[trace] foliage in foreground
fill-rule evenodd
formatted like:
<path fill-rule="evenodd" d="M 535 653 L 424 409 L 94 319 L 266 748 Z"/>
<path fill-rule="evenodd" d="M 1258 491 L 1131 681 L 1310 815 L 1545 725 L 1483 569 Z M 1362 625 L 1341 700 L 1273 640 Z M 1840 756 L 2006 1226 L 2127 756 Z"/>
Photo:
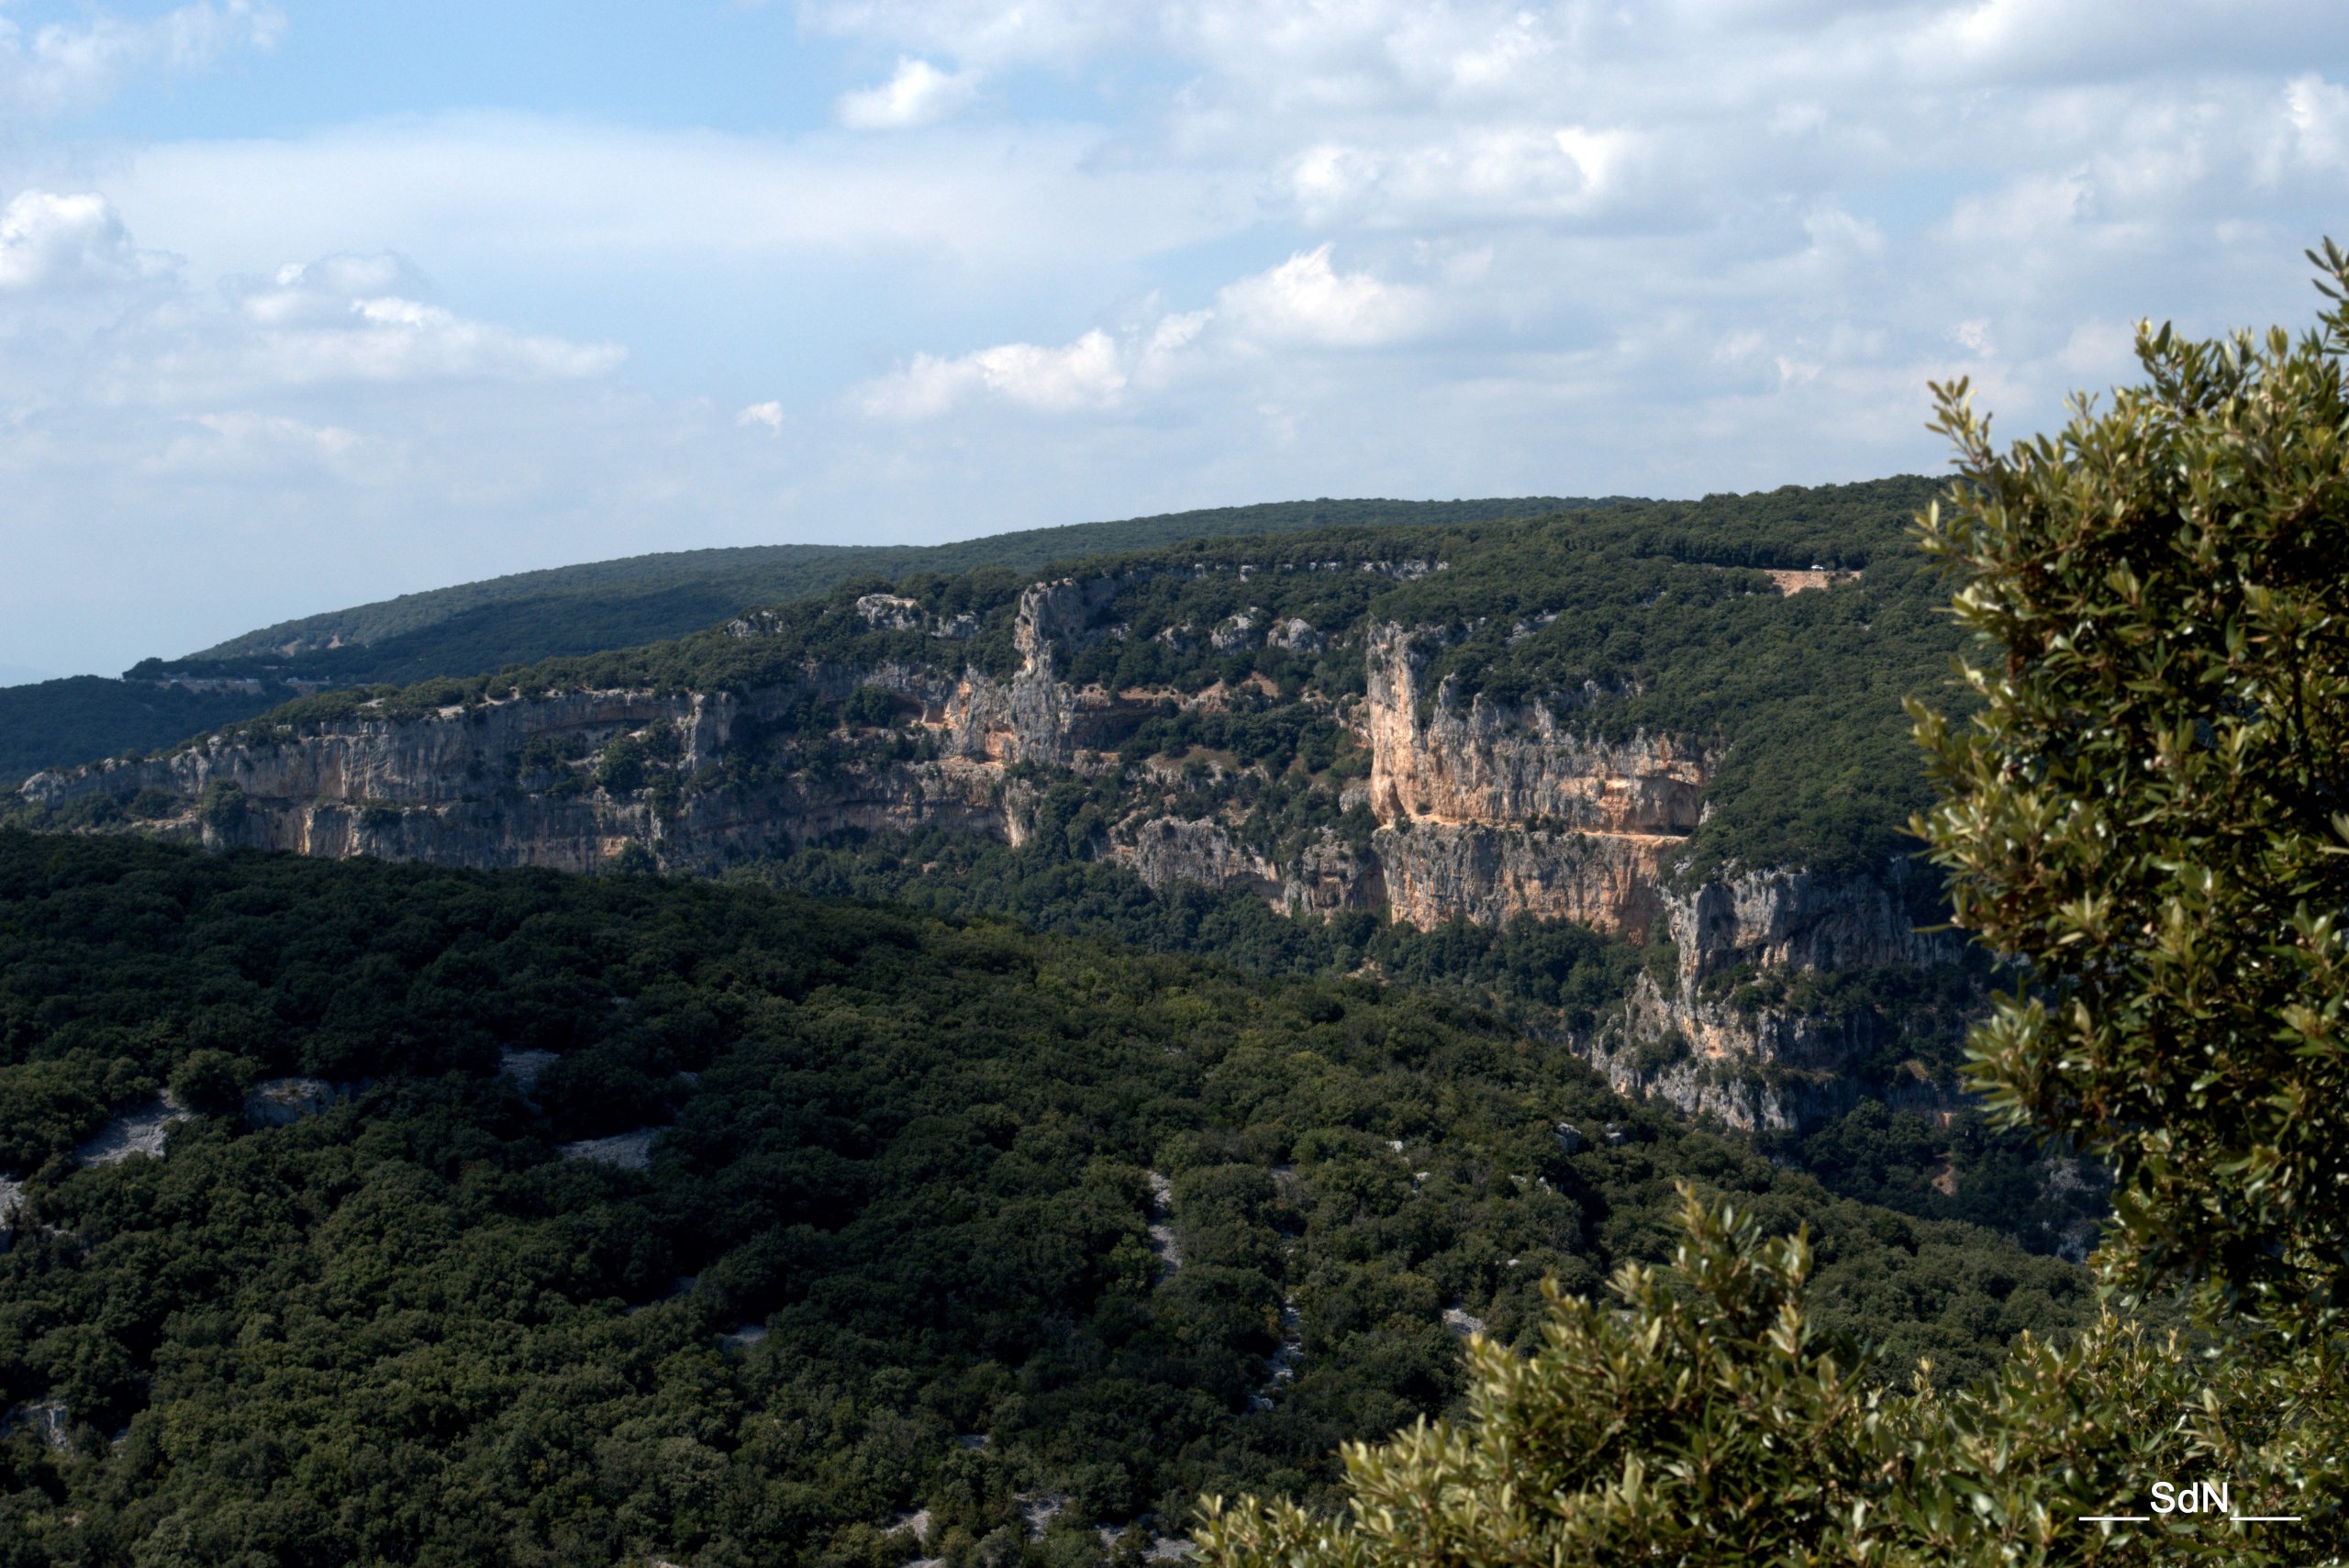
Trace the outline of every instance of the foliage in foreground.
<path fill-rule="evenodd" d="M 2341 1321 L 2349 1278 L 2349 807 L 2342 769 L 2349 741 L 2349 302 L 2306 337 L 2188 343 L 2165 328 L 2139 338 L 2149 383 L 2001 457 L 1957 385 L 1938 390 L 1965 481 L 1921 525 L 1923 544 L 1957 571 L 1956 613 L 1983 646 L 1959 671 L 1983 706 L 1967 730 L 1912 704 L 1943 801 L 1920 827 L 1954 878 L 1960 919 L 2029 969 L 2030 985 L 1974 1033 L 1973 1076 L 2009 1117 L 2111 1157 L 2125 1234 L 2099 1257 L 2123 1308 L 2133 1288 L 2172 1280 L 2201 1286 L 2202 1337 L 2156 1340 L 2136 1319 L 2110 1315 L 2068 1345 L 2021 1344 L 1993 1376 L 1953 1395 L 1866 1393 L 1801 1302 L 1802 1247 L 1774 1244 L 1688 1197 L 1686 1244 L 1671 1272 L 1620 1271 L 1620 1311 L 1557 1296 L 1533 1358 L 1481 1346 L 1468 1420 L 1348 1451 L 1349 1514 L 1318 1518 L 1290 1504 L 1210 1505 L 1207 1558 L 1220 1568 L 1598 1562 L 1963 1564 L 2199 1561 L 2237 1564 L 2341 1562 L 2349 1399 Z M 2224 1483 L 2232 1513 L 2299 1517 L 2259 1525 L 2159 1509 L 2156 1484 Z M 2349 293 L 2349 258 L 2327 245 L 2328 295 Z"/>
<path fill-rule="evenodd" d="M 1977 1081 L 2013 1115 L 2111 1159 L 2128 1260 L 2158 1274 L 2224 1280 L 2246 1310 L 2338 1327 L 2349 1299 L 2349 304 L 2306 336 L 2190 342 L 2165 328 L 2140 339 L 2148 384 L 2116 393 L 2110 410 L 2000 457 L 1957 386 L 1944 390 L 1942 413 L 1976 498 L 1927 519 L 1924 543 L 1958 571 L 1957 615 L 1985 649 L 1961 670 L 1983 706 L 1966 728 L 1918 710 L 1943 799 L 1924 827 L 1954 879 L 1958 918 L 2004 952 L 2028 956 L 2042 989 L 2003 1004 L 1976 1039 Z M 2349 259 L 2327 247 L 2326 269 L 2349 289 Z"/>
<path fill-rule="evenodd" d="M 2245 1345 L 2220 1350 L 2107 1318 L 2062 1346 L 2025 1336 L 1992 1377 L 1952 1395 L 1876 1389 L 1805 1304 L 1806 1241 L 1766 1240 L 1750 1220 L 1683 1188 L 1685 1240 L 1670 1268 L 1625 1265 L 1611 1283 L 1620 1308 L 1553 1292 L 1541 1349 L 1529 1357 L 1486 1340 L 1471 1344 L 1475 1382 L 1463 1422 L 1422 1423 L 1385 1445 L 1348 1448 L 1351 1518 L 1318 1517 L 1293 1504 L 1208 1504 L 1199 1539 L 1208 1561 L 1226 1568 L 1486 1568 L 1497 1564 L 1736 1563 L 1987 1564 L 2208 1562 L 2256 1566 L 2340 1562 L 2343 1366 L 2321 1346 L 2271 1362 Z M 2154 1481 L 2225 1479 L 2237 1515 L 2301 1516 L 2296 1524 L 2233 1524 L 2208 1514 L 2175 1514 L 2138 1528 L 2082 1524 L 2081 1516 L 2147 1513 Z"/>

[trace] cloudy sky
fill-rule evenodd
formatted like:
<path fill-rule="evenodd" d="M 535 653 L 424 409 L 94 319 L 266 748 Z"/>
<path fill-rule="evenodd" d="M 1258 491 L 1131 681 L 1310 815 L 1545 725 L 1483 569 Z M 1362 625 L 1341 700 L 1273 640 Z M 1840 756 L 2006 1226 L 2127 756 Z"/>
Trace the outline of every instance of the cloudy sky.
<path fill-rule="evenodd" d="M 288 616 L 507 571 L 657 550 L 765 541 L 914 541 L 1194 506 L 1315 495 L 1692 495 L 1939 469 L 1943 453 L 1923 428 L 1928 379 L 1966 373 L 2012 436 L 2058 418 L 2065 394 L 2126 374 L 2131 323 L 2148 315 L 2203 331 L 2310 316 L 2305 246 L 2349 229 L 2349 6 L 2320 0 L 1900 0 L 1485 5 L 1474 0 L 808 0 L 109 4 L 0 4 L 0 667 L 108 673 Z"/>

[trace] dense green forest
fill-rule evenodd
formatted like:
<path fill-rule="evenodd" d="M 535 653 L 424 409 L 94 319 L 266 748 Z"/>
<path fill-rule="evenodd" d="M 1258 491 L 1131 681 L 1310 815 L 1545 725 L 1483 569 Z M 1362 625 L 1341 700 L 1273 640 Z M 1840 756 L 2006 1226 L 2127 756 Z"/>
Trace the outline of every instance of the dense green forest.
<path fill-rule="evenodd" d="M 849 836 L 740 869 L 737 878 L 813 895 L 892 902 L 947 918 L 1012 917 L 1034 929 L 1102 940 L 1152 953 L 1197 955 L 1262 976 L 1329 978 L 1365 973 L 1490 1013 L 1520 1031 L 1556 1038 L 1584 1036 L 1622 1000 L 1641 968 L 1672 962 L 1668 944 L 1642 950 L 1567 921 L 1521 919 L 1493 927 L 1455 920 L 1426 932 L 1361 911 L 1325 917 L 1284 916 L 1252 891 L 1175 884 L 1153 892 L 1129 869 L 1069 854 L 1064 838 L 1042 832 L 1018 849 L 966 834 L 936 831 Z M 1809 1173 L 1831 1192 L 1925 1218 L 1962 1220 L 2000 1231 L 2042 1252 L 2076 1242 L 2105 1211 L 2106 1190 L 2092 1170 L 2076 1171 L 2076 1189 L 2046 1181 L 2045 1151 L 2033 1136 L 1995 1128 L 1971 1106 L 1929 1117 L 1867 1098 L 1808 1128 L 1759 1135 L 1755 1146 L 1774 1160 Z M 1885 1081 L 1898 1062 L 1923 1054 L 1936 1073 L 1954 1069 L 1966 1019 L 1979 1012 L 1991 980 L 1987 954 L 1970 950 L 1957 964 L 1803 974 L 1790 1001 L 1811 1018 L 1870 1017 L 1895 1061 L 1849 1064 L 1854 1077 Z M 1725 973 L 1723 984 L 1753 984 Z"/>
<path fill-rule="evenodd" d="M 1614 1097 L 1571 1055 L 1453 994 L 1360 977 L 1267 977 L 1185 956 L 729 884 L 216 855 L 123 838 L 0 834 L 0 1169 L 25 1195 L 0 1271 L 0 1406 L 18 1412 L 0 1452 L 0 1562 L 15 1563 L 761 1562 L 895 1564 L 917 1553 L 894 1519 L 926 1507 L 932 1549 L 955 1564 L 1102 1561 L 1100 1526 L 1177 1529 L 1199 1490 L 1331 1495 L 1333 1446 L 1446 1407 L 1463 1386 L 1456 1330 L 1478 1320 L 1507 1343 L 1533 1332 L 1545 1275 L 1586 1290 L 1617 1263 L 1668 1249 L 1678 1177 L 1743 1195 L 1773 1230 L 1812 1228 L 1823 1324 L 1883 1347 L 1894 1380 L 1929 1355 L 1940 1379 L 1980 1372 L 2020 1329 L 2063 1329 L 2088 1310 L 2086 1274 L 1980 1229 L 1842 1200 L 1752 1149 Z M 114 1115 L 167 1088 L 190 1110 L 160 1159 L 82 1159 Z M 1513 960 L 1560 996 L 1603 993 L 1622 957 L 1556 930 Z M 300 1073 L 337 1102 L 298 1119 L 247 1114 L 255 1084 Z M 566 1144 L 657 1129 L 643 1171 L 563 1156 Z M 503 1063 L 542 1063 L 529 1092 Z"/>

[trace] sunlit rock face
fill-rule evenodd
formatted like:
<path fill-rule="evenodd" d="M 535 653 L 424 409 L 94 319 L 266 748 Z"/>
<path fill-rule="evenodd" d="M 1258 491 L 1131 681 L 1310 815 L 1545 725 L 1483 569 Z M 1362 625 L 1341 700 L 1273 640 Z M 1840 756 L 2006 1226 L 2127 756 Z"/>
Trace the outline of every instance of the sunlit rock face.
<path fill-rule="evenodd" d="M 1426 690 L 1427 641 L 1408 628 L 1385 623 L 1369 631 L 1363 722 L 1372 756 L 1367 802 L 1382 828 L 1374 840 L 1392 917 L 1427 929 L 1456 917 L 1490 924 L 1520 916 L 1574 919 L 1634 940 L 1644 940 L 1663 911 L 1663 888 L 1673 855 L 1698 822 L 1714 761 L 1698 747 L 1664 736 L 1614 743 L 1575 734 L 1542 702 L 1508 709 L 1478 695 L 1463 707 L 1450 679 Z"/>
<path fill-rule="evenodd" d="M 1426 819 L 1452 825 L 1521 826 L 1540 821 L 1575 831 L 1677 838 L 1695 830 L 1715 762 L 1698 747 L 1663 736 L 1614 744 L 1575 735 L 1542 703 L 1508 710 L 1479 695 L 1463 709 L 1449 680 L 1431 694 L 1424 690 L 1425 651 L 1419 638 L 1399 625 L 1375 626 L 1368 639 L 1364 727 L 1371 744 L 1370 806 L 1383 823 Z"/>
<path fill-rule="evenodd" d="M 1428 929 L 1458 917 L 1491 925 L 1520 916 L 1575 920 L 1610 933 L 1643 938 L 1663 910 L 1664 854 L 1679 841 L 1639 835 L 1565 832 L 1422 819 L 1379 828 L 1373 840 L 1392 917 Z"/>

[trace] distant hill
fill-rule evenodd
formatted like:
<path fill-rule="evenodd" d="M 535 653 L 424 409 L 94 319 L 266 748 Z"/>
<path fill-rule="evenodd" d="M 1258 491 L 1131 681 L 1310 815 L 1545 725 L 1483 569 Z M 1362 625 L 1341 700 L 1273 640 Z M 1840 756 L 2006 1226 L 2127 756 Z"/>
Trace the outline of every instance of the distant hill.
<path fill-rule="evenodd" d="M 226 724 L 249 717 L 284 699 L 285 692 L 195 691 L 184 687 L 84 675 L 0 688 L 0 781 L 17 781 L 44 767 L 68 764 L 165 746 Z"/>
<path fill-rule="evenodd" d="M 1218 508 L 1020 531 L 933 546 L 774 545 L 662 553 L 527 573 L 408 595 L 266 627 L 171 663 L 176 670 L 258 661 L 269 668 L 349 683 L 408 681 L 475 673 L 546 657 L 642 644 L 700 630 L 742 609 L 810 596 L 849 579 L 966 571 L 987 565 L 1030 573 L 1051 563 L 1210 539 L 1286 534 L 1332 527 L 1457 525 L 1621 503 L 1548 497 L 1519 497 L 1445 502 L 1327 499 Z"/>
<path fill-rule="evenodd" d="M 89 675 L 0 689 L 0 783 L 14 783 L 39 770 L 154 749 L 265 711 L 286 698 L 289 680 L 346 685 L 467 675 L 512 664 L 639 645 L 698 631 L 746 608 L 816 595 L 846 580 L 997 567 L 1028 573 L 1055 562 L 1209 539 L 1293 533 L 1319 528 L 1461 524 L 1620 504 L 1615 500 L 1522 497 L 1442 502 L 1324 499 L 1209 509 L 1014 532 L 935 546 L 831 546 L 795 544 L 668 552 L 538 571 L 424 592 L 264 627 L 178 660 L 144 660 L 118 682 Z M 169 676 L 258 682 L 250 689 L 196 691 L 158 684 Z"/>

